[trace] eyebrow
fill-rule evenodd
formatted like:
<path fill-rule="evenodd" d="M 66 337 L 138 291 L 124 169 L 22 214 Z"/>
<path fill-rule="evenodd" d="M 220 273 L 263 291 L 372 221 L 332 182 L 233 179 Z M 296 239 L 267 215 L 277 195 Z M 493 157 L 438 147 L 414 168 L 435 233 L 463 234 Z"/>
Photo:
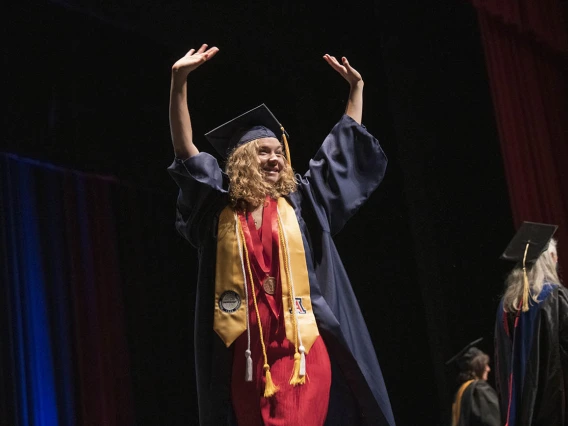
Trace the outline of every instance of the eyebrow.
<path fill-rule="evenodd" d="M 272 148 L 270 146 L 266 145 L 260 145 L 259 148 L 259 150 L 271 150 Z M 283 147 L 281 145 L 276 148 L 275 147 L 275 151 L 283 151 Z"/>

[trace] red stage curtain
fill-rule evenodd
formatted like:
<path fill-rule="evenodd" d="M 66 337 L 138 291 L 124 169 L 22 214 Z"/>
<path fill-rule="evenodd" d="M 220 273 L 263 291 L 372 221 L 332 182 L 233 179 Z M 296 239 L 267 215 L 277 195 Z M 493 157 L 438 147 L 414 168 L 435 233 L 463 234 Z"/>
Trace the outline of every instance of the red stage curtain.
<path fill-rule="evenodd" d="M 537 1 L 531 0 L 471 0 L 472 4 L 477 8 L 480 14 L 480 22 L 484 21 L 486 17 L 490 17 L 504 24 L 514 27 L 517 35 L 522 34 L 528 35 L 548 47 L 559 52 L 568 52 L 568 36 L 566 31 L 565 10 L 559 0 L 541 0 Z M 484 40 L 494 36 L 482 28 Z"/>
<path fill-rule="evenodd" d="M 562 5 L 556 0 L 526 1 L 472 0 L 472 4 L 477 8 L 496 117 L 515 225 L 519 226 L 522 221 L 544 222 L 560 225 L 556 235 L 559 241 L 559 256 L 565 282 L 568 275 L 568 94 L 567 86 L 568 40 Z"/>

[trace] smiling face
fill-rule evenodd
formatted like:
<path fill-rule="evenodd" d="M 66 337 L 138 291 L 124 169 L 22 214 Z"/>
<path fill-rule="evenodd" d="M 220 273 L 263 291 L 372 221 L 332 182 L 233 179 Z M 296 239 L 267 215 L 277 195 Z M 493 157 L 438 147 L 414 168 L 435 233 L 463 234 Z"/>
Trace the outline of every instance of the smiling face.
<path fill-rule="evenodd" d="M 257 140 L 258 146 L 258 150 L 257 155 L 260 168 L 266 182 L 273 183 L 277 183 L 285 167 L 285 162 L 282 147 L 278 139 L 269 137 L 271 138 L 262 138 Z"/>
<path fill-rule="evenodd" d="M 276 137 L 267 137 L 252 140 L 237 147 L 229 154 L 226 165 L 226 172 L 229 179 L 229 194 L 232 205 L 240 209 L 247 209 L 251 206 L 258 206 L 265 202 L 267 195 L 275 199 L 293 192 L 297 190 L 297 181 L 292 168 L 283 153 L 282 147 Z"/>

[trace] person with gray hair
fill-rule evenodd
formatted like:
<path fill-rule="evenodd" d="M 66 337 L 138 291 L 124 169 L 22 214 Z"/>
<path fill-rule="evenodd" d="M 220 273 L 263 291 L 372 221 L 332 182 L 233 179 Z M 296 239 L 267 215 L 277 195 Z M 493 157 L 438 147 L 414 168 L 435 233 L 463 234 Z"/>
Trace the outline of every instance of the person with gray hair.
<path fill-rule="evenodd" d="M 568 290 L 562 284 L 557 270 L 558 258 L 555 241 L 552 237 L 557 227 L 553 225 L 525 222 L 521 227 L 501 257 L 518 263 L 506 278 L 505 291 L 498 308 L 495 329 L 495 357 L 496 383 L 501 405 L 502 423 L 511 426 L 546 425 L 566 425 L 568 420 Z"/>

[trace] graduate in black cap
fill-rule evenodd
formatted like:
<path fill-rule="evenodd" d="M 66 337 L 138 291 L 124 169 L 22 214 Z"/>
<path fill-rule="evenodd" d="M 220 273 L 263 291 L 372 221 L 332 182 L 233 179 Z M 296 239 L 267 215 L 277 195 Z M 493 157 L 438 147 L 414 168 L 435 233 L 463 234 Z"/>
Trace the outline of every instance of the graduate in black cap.
<path fill-rule="evenodd" d="M 465 346 L 460 352 L 447 361 L 445 365 L 456 365 L 459 371 L 458 380 L 459 387 L 456 393 L 452 408 L 452 415 L 451 426 L 501 426 L 499 404 L 497 394 L 487 381 L 490 370 L 489 363 L 489 356 L 475 346 L 484 339 L 480 338 Z"/>
<path fill-rule="evenodd" d="M 501 257 L 517 263 L 506 279 L 506 288 L 497 312 L 495 331 L 495 351 L 497 387 L 500 399 L 503 424 L 510 426 L 547 425 L 566 425 L 568 420 L 568 290 L 561 285 L 557 270 L 558 258 L 555 241 L 552 237 L 557 227 L 554 225 L 524 222 Z"/>
<path fill-rule="evenodd" d="M 383 378 L 370 337 L 349 281 L 332 239 L 378 186 L 384 176 L 387 160 L 376 139 L 362 125 L 363 79 L 347 60 L 324 55 L 324 60 L 349 83 L 350 91 L 346 111 L 310 162 L 308 171 L 302 176 L 293 173 L 286 130 L 265 105 L 261 105 L 208 132 L 206 138 L 226 161 L 225 172 L 213 156 L 195 147 L 187 101 L 188 74 L 215 56 L 219 49 L 205 45 L 197 50 L 192 49 L 172 66 L 170 109 L 170 125 L 176 159 L 168 170 L 179 187 L 176 228 L 198 250 L 199 262 L 195 324 L 195 360 L 201 425 L 395 425 Z"/>

